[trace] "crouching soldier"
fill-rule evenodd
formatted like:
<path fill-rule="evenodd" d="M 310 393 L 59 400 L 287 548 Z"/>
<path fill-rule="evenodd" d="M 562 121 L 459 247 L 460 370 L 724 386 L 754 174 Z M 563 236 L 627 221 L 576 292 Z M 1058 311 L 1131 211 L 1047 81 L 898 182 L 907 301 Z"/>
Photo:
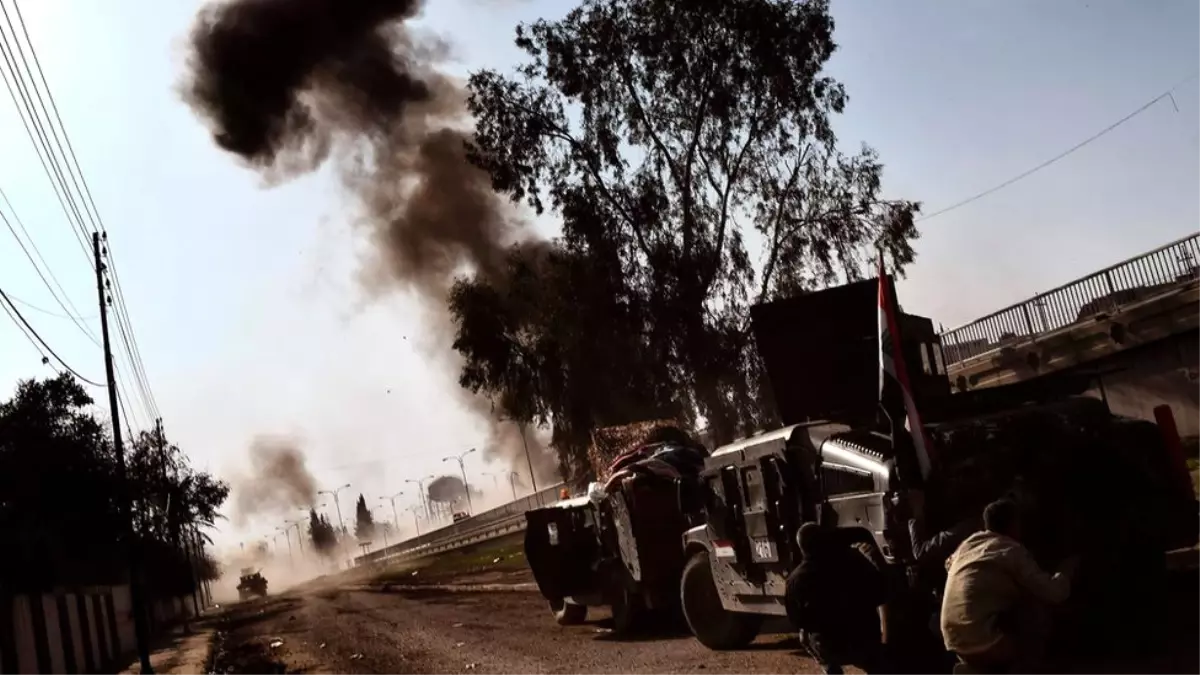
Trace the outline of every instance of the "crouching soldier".
<path fill-rule="evenodd" d="M 1041 569 L 1031 553 L 1021 542 L 1020 511 L 1015 501 L 1001 500 L 988 505 L 983 514 L 985 530 L 972 535 L 963 542 L 948 561 L 948 573 L 942 601 L 941 628 L 947 650 L 957 655 L 959 662 L 954 672 L 1032 672 L 1040 665 L 1050 628 L 1050 608 L 1066 600 L 1078 558 L 1066 560 L 1057 572 L 1049 573 Z"/>
<path fill-rule="evenodd" d="M 800 632 L 801 643 L 819 663 L 826 673 L 842 673 L 844 665 L 854 665 L 868 673 L 880 672 L 882 651 L 881 607 L 886 600 L 886 584 L 883 574 L 855 547 L 837 539 L 835 531 L 807 522 L 800 529 L 797 536 L 803 562 L 787 578 L 785 602 L 789 619 Z"/>

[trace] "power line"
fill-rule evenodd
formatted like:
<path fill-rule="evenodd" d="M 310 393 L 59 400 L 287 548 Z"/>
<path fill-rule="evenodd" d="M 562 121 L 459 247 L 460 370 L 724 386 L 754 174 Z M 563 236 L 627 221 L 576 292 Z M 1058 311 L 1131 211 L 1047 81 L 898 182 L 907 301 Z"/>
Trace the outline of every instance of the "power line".
<path fill-rule="evenodd" d="M 1059 154 L 993 187 L 976 194 L 950 206 L 917 219 L 918 222 L 928 220 L 959 208 L 998 191 L 1011 185 L 1055 163 L 1114 130 L 1164 99 L 1171 98 L 1174 91 L 1184 84 L 1196 78 L 1200 71 L 1177 83 L 1167 90 L 1145 103 L 1137 109 L 1091 136 Z"/>
<path fill-rule="evenodd" d="M 8 295 L 0 288 L 0 298 L 6 303 L 8 308 L 12 311 L 24 326 L 42 346 L 51 355 L 67 370 L 77 378 L 86 383 L 94 386 L 103 387 L 103 385 L 84 377 L 72 368 L 46 343 L 32 326 L 28 322 L 16 307 L 9 299 Z"/>
<path fill-rule="evenodd" d="M 123 383 L 124 378 L 120 369 L 116 368 L 114 364 L 114 372 L 116 373 L 115 382 L 118 394 L 118 400 L 125 423 L 126 429 L 129 434 L 133 433 L 135 428 L 143 429 L 148 427 L 139 419 L 136 427 L 130 423 L 126 409 L 127 405 L 132 403 L 132 399 L 128 396 L 126 387 Z M 143 412 L 145 412 L 145 401 L 143 401 Z M 148 419 L 154 419 L 152 416 Z M 138 417 L 134 414 L 135 419 Z M 134 411 L 136 414 L 136 407 Z"/>
<path fill-rule="evenodd" d="M 15 296 L 10 293 L 9 299 L 27 308 L 45 315 L 57 318 L 66 319 L 72 319 L 77 318 L 70 315 L 47 310 L 39 306 Z M 80 319 L 89 319 L 96 318 L 96 315 L 78 317 Z"/>
<path fill-rule="evenodd" d="M 52 90 L 49 86 L 35 49 L 31 40 L 18 2 L 13 0 L 13 5 L 26 42 L 29 46 L 31 55 L 59 126 L 63 132 L 63 138 L 65 142 L 76 173 L 83 185 L 83 193 L 86 197 L 86 206 L 90 204 L 91 211 L 89 217 L 94 214 L 92 230 L 104 229 L 89 188 L 66 130 L 65 125 L 62 121 Z M 80 183 L 76 183 L 77 191 Z M 60 143 L 59 148 L 61 153 L 62 147 Z M 45 107 L 43 102 L 43 112 Z"/>
<path fill-rule="evenodd" d="M 90 265 L 92 264 L 86 244 L 86 228 L 79 217 L 78 209 L 63 178 L 57 158 L 53 153 L 40 118 L 36 112 L 24 78 L 18 68 L 18 64 L 7 34 L 0 27 L 0 54 L 12 75 L 12 82 L 4 71 L 0 68 L 0 75 L 3 79 L 29 139 L 33 145 L 44 172 L 50 180 L 57 199 L 74 232 L 84 254 Z M 1 1 L 0 6 L 7 18 L 7 11 Z M 72 218 L 71 211 L 74 211 L 76 220 Z M 16 86 L 16 94 L 13 90 L 14 82 Z M 14 42 L 17 36 L 13 30 Z"/>
<path fill-rule="evenodd" d="M 0 195 L 13 213 L 13 217 L 33 248 L 35 253 L 66 300 L 65 304 L 48 280 L 5 214 L 0 209 L 0 218 L 15 239 L 34 269 L 57 303 L 71 321 L 98 347 L 99 343 L 95 337 L 75 316 L 78 312 L 50 267 L 45 261 L 43 256 L 12 206 L 2 188 L 0 188 Z M 67 309 L 67 304 L 71 304 L 71 309 Z"/>
<path fill-rule="evenodd" d="M 39 354 L 43 364 L 51 364 L 46 354 L 31 336 L 28 331 L 24 328 L 10 309 L 8 305 L 4 303 L 0 303 L 0 307 L 5 311 L 14 324 L 22 334 L 31 344 Z"/>
<path fill-rule="evenodd" d="M 7 34 L 0 28 L 0 48 L 5 48 L 5 60 L 13 74 L 27 114 L 31 121 L 50 164 L 48 169 L 40 151 L 39 157 L 72 227 L 83 233 L 81 243 L 90 266 L 94 265 L 85 242 L 89 229 L 80 208 L 90 222 L 90 232 L 107 232 L 63 120 L 34 46 L 18 2 L 13 0 L 13 7 L 37 75 L 35 77 L 5 3 L 0 0 L 0 11 L 16 46 L 15 50 L 8 43 Z M 110 252 L 108 266 L 112 277 L 111 296 L 118 330 L 135 384 L 148 408 L 157 416 L 158 408 L 149 383 L 118 273 Z M 37 151 L 37 145 L 22 113 L 22 122 Z M 49 145 L 51 136 L 58 151 L 57 156 Z M 40 106 L 41 117 L 33 106 L 34 97 Z M 18 57 L 23 69 L 23 77 L 17 70 Z M 18 107 L 15 94 L 9 84 L 10 95 Z M 42 117 L 50 130 L 48 135 L 42 123 Z M 70 176 L 70 186 L 64 176 Z M 42 87 L 36 86 L 39 79 Z"/>
<path fill-rule="evenodd" d="M 112 274 L 113 279 L 114 315 L 117 320 L 118 333 L 120 336 L 133 371 L 134 377 L 140 391 L 151 407 L 155 419 L 161 416 L 144 368 L 144 364 L 129 315 L 111 247 L 105 240 L 105 254 L 109 262 L 108 269 Z"/>

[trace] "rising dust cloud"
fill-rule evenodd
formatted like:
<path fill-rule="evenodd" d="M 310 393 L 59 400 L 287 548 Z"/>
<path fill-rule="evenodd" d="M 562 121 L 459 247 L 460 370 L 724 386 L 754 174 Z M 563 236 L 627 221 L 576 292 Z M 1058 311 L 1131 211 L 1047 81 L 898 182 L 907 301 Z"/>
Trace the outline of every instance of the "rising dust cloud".
<path fill-rule="evenodd" d="M 236 0 L 203 8 L 193 29 L 183 98 L 209 124 L 215 143 L 277 182 L 332 164 L 361 209 L 361 221 L 374 256 L 361 275 L 364 289 L 373 296 L 404 290 L 421 299 L 431 340 L 442 351 L 434 355 L 456 383 L 460 361 L 449 348 L 454 329 L 446 308 L 447 293 L 457 274 L 472 273 L 486 279 L 497 279 L 511 245 L 536 249 L 538 244 L 506 203 L 492 191 L 488 177 L 466 161 L 467 119 L 462 86 L 435 69 L 444 45 L 415 35 L 404 23 L 418 14 L 422 4 L 414 0 Z M 525 474 L 523 439 L 514 424 L 497 420 L 487 400 L 455 387 L 464 406 L 489 425 L 488 453 Z M 554 474 L 553 458 L 528 434 L 538 477 L 545 480 Z"/>
<path fill-rule="evenodd" d="M 261 515 L 295 515 L 300 508 L 310 507 L 316 500 L 317 482 L 307 468 L 305 458 L 296 441 L 285 437 L 260 436 L 254 439 L 249 448 L 250 472 L 237 477 L 232 482 L 233 507 L 231 517 L 235 525 L 241 526 L 254 517 Z"/>

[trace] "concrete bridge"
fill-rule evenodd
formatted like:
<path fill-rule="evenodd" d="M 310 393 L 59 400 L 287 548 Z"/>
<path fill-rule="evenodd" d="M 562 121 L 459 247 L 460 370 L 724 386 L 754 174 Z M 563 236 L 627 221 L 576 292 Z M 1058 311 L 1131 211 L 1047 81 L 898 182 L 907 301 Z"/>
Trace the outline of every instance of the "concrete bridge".
<path fill-rule="evenodd" d="M 947 372 L 955 389 L 966 390 L 1083 371 L 1096 373 L 1092 394 L 1106 399 L 1116 414 L 1153 420 L 1153 407 L 1170 404 L 1182 436 L 1200 435 L 1200 273 L 1200 235 L 1191 235 L 941 334 Z"/>

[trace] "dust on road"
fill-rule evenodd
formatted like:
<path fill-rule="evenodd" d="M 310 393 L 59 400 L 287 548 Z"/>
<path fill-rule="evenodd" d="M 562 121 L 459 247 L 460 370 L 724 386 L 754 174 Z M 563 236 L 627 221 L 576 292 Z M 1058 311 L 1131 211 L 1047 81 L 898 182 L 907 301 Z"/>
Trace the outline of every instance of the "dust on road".
<path fill-rule="evenodd" d="M 221 630 L 211 673 L 309 673 L 332 672 L 442 673 L 767 673 L 816 673 L 818 667 L 788 634 L 763 634 L 746 651 L 710 652 L 684 631 L 664 632 L 620 641 L 607 630 L 608 616 L 603 610 L 591 610 L 588 624 L 568 627 L 556 626 L 539 593 L 514 591 L 455 591 L 411 586 L 398 590 L 337 588 L 328 581 L 320 587 L 234 605 L 220 619 Z M 1162 645 L 1151 655 L 1130 660 L 1081 653 L 1062 665 L 1060 672 L 1091 673 L 1200 673 L 1200 621 L 1197 608 L 1198 578 L 1193 570 L 1173 575 Z"/>
<path fill-rule="evenodd" d="M 223 672 L 550 673 L 622 673 L 645 672 L 676 673 L 820 673 L 816 663 L 799 652 L 796 640 L 786 635 L 763 635 L 746 651 L 716 653 L 708 650 L 684 632 L 652 635 L 637 639 L 616 640 L 606 628 L 607 616 L 596 610 L 596 619 L 582 626 L 557 627 L 538 594 L 518 592 L 452 592 L 427 590 L 388 592 L 338 589 L 258 601 L 233 609 L 224 641 L 229 659 L 216 658 L 215 672 Z M 283 642 L 272 650 L 270 643 Z"/>

